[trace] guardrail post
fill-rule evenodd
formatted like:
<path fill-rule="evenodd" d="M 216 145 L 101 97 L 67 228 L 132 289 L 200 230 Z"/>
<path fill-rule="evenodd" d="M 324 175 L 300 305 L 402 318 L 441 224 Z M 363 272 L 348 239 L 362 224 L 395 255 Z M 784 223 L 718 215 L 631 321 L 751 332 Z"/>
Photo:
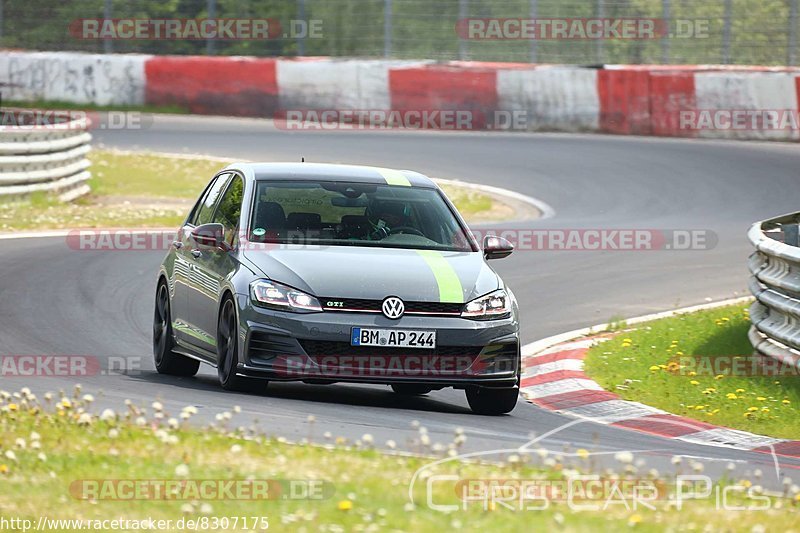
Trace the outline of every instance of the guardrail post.
<path fill-rule="evenodd" d="M 534 64 L 538 62 L 538 38 L 530 39 L 529 49 L 530 57 L 530 63 Z M 529 17 L 533 20 L 538 17 L 538 0 L 530 0 L 529 13 Z"/>
<path fill-rule="evenodd" d="M 671 41 L 670 43 L 671 22 L 671 0 L 662 0 L 662 19 L 663 29 L 665 32 L 661 39 L 662 64 L 669 64 L 670 60 L 670 49 Z"/>
<path fill-rule="evenodd" d="M 390 58 L 392 54 L 393 17 L 393 4 L 392 0 L 384 0 L 384 58 Z"/>
<path fill-rule="evenodd" d="M 790 13 L 788 23 L 789 26 L 788 30 L 787 63 L 790 66 L 794 66 L 796 62 L 797 34 L 798 8 L 798 0 L 790 0 Z"/>
<path fill-rule="evenodd" d="M 458 5 L 458 16 L 459 22 L 467 18 L 468 8 L 467 4 L 468 0 L 459 0 Z M 461 38 L 458 41 L 458 54 L 459 60 L 467 60 L 467 43 L 465 39 Z"/>
<path fill-rule="evenodd" d="M 787 224 L 782 227 L 784 235 L 784 244 L 797 247 L 800 246 L 800 225 L 796 224 Z"/>
<path fill-rule="evenodd" d="M 722 63 L 728 65 L 731 61 L 731 47 L 732 25 L 732 0 L 725 0 L 724 5 L 724 20 L 723 33 L 722 56 Z"/>

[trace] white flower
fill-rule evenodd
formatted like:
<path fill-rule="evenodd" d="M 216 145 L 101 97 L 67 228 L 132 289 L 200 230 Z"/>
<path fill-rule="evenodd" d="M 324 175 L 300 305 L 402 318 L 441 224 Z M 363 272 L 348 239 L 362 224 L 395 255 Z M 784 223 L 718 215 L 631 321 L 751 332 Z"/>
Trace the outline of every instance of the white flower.
<path fill-rule="evenodd" d="M 197 407 L 189 405 L 191 406 L 187 406 L 182 409 L 182 412 L 187 413 L 191 416 L 192 415 L 194 415 L 198 413 Z"/>
<path fill-rule="evenodd" d="M 673 456 L 671 459 L 671 463 L 674 465 L 678 465 L 682 462 L 682 458 L 679 456 Z"/>
<path fill-rule="evenodd" d="M 95 400 L 94 396 L 90 394 L 87 394 L 83 396 L 83 401 L 86 403 L 91 403 L 95 401 Z"/>
<path fill-rule="evenodd" d="M 40 452 L 37 456 L 37 457 L 40 461 L 45 462 L 47 461 L 47 456 L 42 452 Z"/>
<path fill-rule="evenodd" d="M 233 408 L 233 412 L 237 414 L 241 413 L 242 410 L 240 406 L 236 405 Z"/>
<path fill-rule="evenodd" d="M 4 455 L 8 460 L 15 461 L 17 460 L 15 453 L 11 450 L 7 450 Z"/>
<path fill-rule="evenodd" d="M 374 440 L 372 435 L 370 434 L 364 434 L 361 439 L 365 445 L 370 446 L 373 444 Z"/>
<path fill-rule="evenodd" d="M 177 429 L 179 426 L 179 421 L 175 418 L 169 418 L 167 422 L 168 426 L 172 429 Z"/>
<path fill-rule="evenodd" d="M 194 507 L 189 503 L 184 503 L 181 507 L 180 509 L 182 514 L 189 514 L 194 512 Z"/>
<path fill-rule="evenodd" d="M 135 423 L 137 426 L 142 427 L 146 425 L 147 423 L 146 419 L 144 417 L 140 416 L 136 418 Z"/>
<path fill-rule="evenodd" d="M 614 457 L 619 462 L 624 464 L 628 464 L 633 462 L 633 454 L 628 451 L 622 451 L 616 453 Z"/>
<path fill-rule="evenodd" d="M 180 463 L 175 469 L 175 475 L 178 477 L 187 477 L 189 474 L 189 466 L 184 463 Z"/>
<path fill-rule="evenodd" d="M 26 442 L 25 440 L 21 438 L 17 438 L 15 441 L 15 446 L 21 449 L 25 449 L 26 447 Z"/>
<path fill-rule="evenodd" d="M 109 430 L 108 434 L 109 438 L 114 439 L 118 438 L 119 434 L 119 431 L 115 428 L 113 428 Z"/>
<path fill-rule="evenodd" d="M 394 440 L 387 440 L 386 443 L 387 448 L 391 449 L 395 449 L 396 448 L 396 444 Z"/>
<path fill-rule="evenodd" d="M 110 422 L 116 420 L 116 414 L 113 409 L 108 408 L 103 410 L 100 416 L 100 420 L 106 422 Z"/>
<path fill-rule="evenodd" d="M 82 413 L 79 417 L 77 423 L 79 425 L 90 425 L 92 422 L 92 416 L 88 413 Z"/>
<path fill-rule="evenodd" d="M 163 411 L 163 404 L 160 402 L 156 401 L 151 404 L 153 409 L 158 412 L 159 411 Z"/>
<path fill-rule="evenodd" d="M 211 505 L 208 503 L 203 503 L 200 508 L 200 513 L 205 515 L 209 515 L 213 513 L 213 509 Z"/>
<path fill-rule="evenodd" d="M 307 420 L 308 423 L 314 423 L 315 421 L 316 420 L 314 415 L 308 415 Z"/>
<path fill-rule="evenodd" d="M 231 453 L 236 454 L 240 453 L 242 450 L 242 446 L 238 444 L 235 444 L 231 446 L 230 451 Z"/>

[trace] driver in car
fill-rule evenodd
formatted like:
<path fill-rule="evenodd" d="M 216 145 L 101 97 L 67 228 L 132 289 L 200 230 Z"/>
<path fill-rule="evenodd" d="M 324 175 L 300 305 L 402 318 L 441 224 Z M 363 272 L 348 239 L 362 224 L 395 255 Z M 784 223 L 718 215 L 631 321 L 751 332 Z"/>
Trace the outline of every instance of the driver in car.
<path fill-rule="evenodd" d="M 389 236 L 393 228 L 400 228 L 410 226 L 411 209 L 408 205 L 402 202 L 390 201 L 380 201 L 372 204 L 368 207 L 366 215 L 372 228 L 370 235 L 370 240 L 380 240 Z"/>

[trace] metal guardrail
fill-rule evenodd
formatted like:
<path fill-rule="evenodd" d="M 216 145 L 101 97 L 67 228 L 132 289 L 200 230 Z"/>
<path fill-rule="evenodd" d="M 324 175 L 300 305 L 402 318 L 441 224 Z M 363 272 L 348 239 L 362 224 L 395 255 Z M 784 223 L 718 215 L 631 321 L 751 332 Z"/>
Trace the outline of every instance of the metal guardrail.
<path fill-rule="evenodd" d="M 747 235 L 756 250 L 749 258 L 749 268 L 752 275 L 749 287 L 756 300 L 750 308 L 750 316 L 753 325 L 749 333 L 750 340 L 758 352 L 791 366 L 800 367 L 800 213 L 794 213 L 754 224 Z"/>
<path fill-rule="evenodd" d="M 56 123 L 29 125 L 0 125 L 0 199 L 25 196 L 37 192 L 55 193 L 61 201 L 69 201 L 90 192 L 87 180 L 91 177 L 88 169 L 90 163 L 86 156 L 91 149 L 90 142 L 92 137 L 88 132 L 90 121 L 86 117 L 66 116 L 62 122 Z"/>

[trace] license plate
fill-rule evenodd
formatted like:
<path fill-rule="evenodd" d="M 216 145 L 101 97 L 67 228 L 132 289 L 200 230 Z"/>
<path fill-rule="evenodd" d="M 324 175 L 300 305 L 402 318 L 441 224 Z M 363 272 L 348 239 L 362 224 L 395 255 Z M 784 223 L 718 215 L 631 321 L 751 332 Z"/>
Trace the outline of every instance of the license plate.
<path fill-rule="evenodd" d="M 432 349 L 436 349 L 436 331 L 388 329 L 357 328 L 352 328 L 351 341 L 351 346 L 394 347 L 403 348 Z"/>

